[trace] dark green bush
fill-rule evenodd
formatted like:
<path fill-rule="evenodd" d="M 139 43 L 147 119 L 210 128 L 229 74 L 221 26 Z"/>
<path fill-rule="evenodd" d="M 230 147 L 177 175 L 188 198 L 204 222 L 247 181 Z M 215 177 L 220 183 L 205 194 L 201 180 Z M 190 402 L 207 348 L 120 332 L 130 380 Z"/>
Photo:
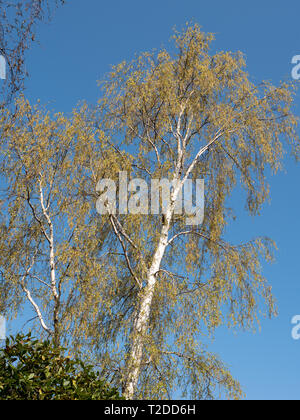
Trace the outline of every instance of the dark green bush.
<path fill-rule="evenodd" d="M 93 367 L 84 363 L 78 359 L 74 360 L 69 358 L 64 355 L 65 350 L 61 348 L 55 348 L 50 341 L 41 342 L 32 338 L 31 334 L 25 335 L 19 335 L 7 339 L 4 348 L 0 349 L 0 400 L 108 400 L 121 399 L 117 389 L 109 387 L 99 376 L 99 373 L 94 371 Z"/>

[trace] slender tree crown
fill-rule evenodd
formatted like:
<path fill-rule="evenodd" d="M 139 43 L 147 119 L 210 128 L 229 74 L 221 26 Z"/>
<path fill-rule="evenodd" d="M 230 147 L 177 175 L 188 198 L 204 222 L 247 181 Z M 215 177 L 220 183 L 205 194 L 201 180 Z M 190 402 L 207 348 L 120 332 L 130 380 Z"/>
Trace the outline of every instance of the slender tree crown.
<path fill-rule="evenodd" d="M 173 38 L 176 46 L 175 55 L 163 49 L 157 53 L 145 53 L 129 63 L 124 62 L 114 68 L 103 85 L 103 97 L 100 101 L 100 124 L 120 152 L 128 147 L 134 151 L 135 164 L 133 168 L 134 175 L 145 179 L 166 177 L 184 183 L 186 179 L 205 178 L 205 218 L 202 226 L 186 228 L 186 216 L 175 217 L 172 202 L 166 212 L 165 224 L 161 225 L 161 218 L 129 216 L 123 228 L 130 233 L 131 242 L 128 246 L 139 271 L 137 275 L 143 285 L 135 299 L 136 307 L 130 339 L 132 343 L 127 365 L 128 371 L 125 383 L 125 394 L 132 398 L 138 377 L 144 395 L 167 395 L 175 380 L 182 389 L 189 389 L 195 397 L 211 396 L 212 383 L 223 384 L 231 396 L 239 394 L 237 385 L 225 370 L 216 365 L 215 356 L 207 355 L 201 349 L 201 333 L 207 328 L 210 332 L 226 322 L 229 326 L 251 327 L 256 317 L 261 297 L 266 304 L 269 315 L 275 312 L 271 289 L 261 273 L 260 259 L 271 261 L 273 242 L 266 238 L 258 238 L 241 245 L 228 244 L 222 237 L 232 213 L 225 202 L 239 180 L 247 195 L 246 207 L 250 214 L 258 214 L 269 193 L 265 175 L 267 166 L 275 172 L 280 168 L 283 155 L 283 140 L 291 145 L 292 153 L 299 157 L 299 141 L 296 133 L 297 119 L 292 113 L 293 86 L 285 83 L 276 88 L 266 81 L 258 86 L 251 82 L 245 68 L 245 62 L 242 53 L 221 52 L 211 55 L 208 50 L 214 35 L 204 34 L 197 25 L 187 27 L 184 32 L 176 32 Z M 139 226 L 139 230 L 132 230 L 133 225 Z"/>

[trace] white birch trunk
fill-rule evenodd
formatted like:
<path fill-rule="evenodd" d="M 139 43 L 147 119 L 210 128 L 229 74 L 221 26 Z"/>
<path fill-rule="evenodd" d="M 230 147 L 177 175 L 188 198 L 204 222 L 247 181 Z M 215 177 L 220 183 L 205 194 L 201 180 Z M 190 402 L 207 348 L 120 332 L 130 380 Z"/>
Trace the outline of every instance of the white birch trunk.
<path fill-rule="evenodd" d="M 143 291 L 139 310 L 134 323 L 133 334 L 133 341 L 129 357 L 127 363 L 127 375 L 123 392 L 124 397 L 129 400 L 133 399 L 138 381 L 141 368 L 144 344 L 144 338 L 147 333 L 148 328 L 152 302 L 157 278 L 156 276 L 160 269 L 162 260 L 166 249 L 168 245 L 168 239 L 171 220 L 173 214 L 175 202 L 179 190 L 177 187 L 171 197 L 171 203 L 165 214 L 165 223 L 162 228 L 160 238 L 155 252 L 153 256 L 152 263 L 147 275 L 147 283 L 145 288 Z"/>
<path fill-rule="evenodd" d="M 144 344 L 144 338 L 148 330 L 151 307 L 157 279 L 157 274 L 161 267 L 161 263 L 168 244 L 168 238 L 171 221 L 174 211 L 176 200 L 180 191 L 184 183 L 197 161 L 199 154 L 195 157 L 187 172 L 180 182 L 180 173 L 183 163 L 187 138 L 188 138 L 192 119 L 190 120 L 188 130 L 184 139 L 181 134 L 181 124 L 185 106 L 183 106 L 179 115 L 175 133 L 171 127 L 171 129 L 177 141 L 177 160 L 173 179 L 178 181 L 177 185 L 171 195 L 170 203 L 165 213 L 165 222 L 162 228 L 158 245 L 154 254 L 151 266 L 148 272 L 146 286 L 142 293 L 140 307 L 135 320 L 133 330 L 133 341 L 127 364 L 127 375 L 123 391 L 123 394 L 126 399 L 133 399 L 137 385 L 141 368 Z M 204 147 L 200 154 L 206 150 Z"/>

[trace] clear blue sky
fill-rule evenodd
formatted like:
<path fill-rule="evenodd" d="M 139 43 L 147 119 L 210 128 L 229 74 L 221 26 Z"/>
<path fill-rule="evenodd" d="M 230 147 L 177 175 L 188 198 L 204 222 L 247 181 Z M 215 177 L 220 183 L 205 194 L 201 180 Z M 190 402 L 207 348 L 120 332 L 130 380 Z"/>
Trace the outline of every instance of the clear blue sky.
<path fill-rule="evenodd" d="M 27 55 L 27 68 L 30 74 L 27 84 L 27 96 L 33 100 L 40 99 L 42 103 L 49 103 L 52 109 L 69 112 L 81 98 L 94 103 L 98 97 L 97 81 L 109 70 L 110 65 L 133 57 L 134 53 L 159 47 L 169 41 L 174 25 L 180 27 L 187 21 L 193 20 L 201 25 L 205 31 L 217 34 L 214 48 L 234 51 L 241 50 L 246 54 L 248 70 L 255 81 L 267 79 L 277 83 L 280 79 L 291 79 L 291 57 L 300 54 L 300 0 L 253 0 L 249 2 L 238 0 L 212 0 L 208 1 L 194 0 L 153 0 L 149 2 L 134 0 L 114 0 L 110 1 L 88 0 L 69 0 L 68 4 L 58 10 L 52 24 L 39 26 L 40 45 L 36 45 Z M 232 241 L 245 241 L 257 235 L 267 235 L 275 239 L 279 247 L 276 264 L 264 270 L 273 286 L 278 302 L 280 314 L 276 320 L 263 320 L 261 332 L 256 334 L 240 332 L 236 335 L 223 329 L 217 332 L 215 341 L 211 348 L 220 355 L 231 368 L 234 375 L 240 381 L 248 399 L 300 399 L 300 341 L 293 341 L 291 337 L 291 318 L 300 313 L 300 260 L 299 256 L 300 200 L 298 194 L 298 184 L 300 169 L 292 160 L 286 159 L 287 174 L 281 174 L 272 179 L 271 205 L 265 206 L 263 214 L 260 218 L 250 219 L 241 212 L 240 221 L 233 225 L 229 236 Z M 299 115 L 300 91 L 297 98 L 297 112 Z M 236 204 L 239 198 L 235 197 Z"/>

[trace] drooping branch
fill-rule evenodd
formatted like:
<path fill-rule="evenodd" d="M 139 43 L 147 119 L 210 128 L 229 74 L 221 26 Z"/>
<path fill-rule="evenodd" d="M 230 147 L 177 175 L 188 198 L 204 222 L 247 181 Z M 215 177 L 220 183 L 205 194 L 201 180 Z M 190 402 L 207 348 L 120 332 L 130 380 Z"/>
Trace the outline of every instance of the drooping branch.
<path fill-rule="evenodd" d="M 131 265 L 129 257 L 127 252 L 126 247 L 122 238 L 116 226 L 115 221 L 113 215 L 110 215 L 110 221 L 112 225 L 114 232 L 116 235 L 122 247 L 126 261 L 128 268 L 132 276 L 141 290 L 142 286 L 142 285 L 140 281 L 136 275 Z"/>
<path fill-rule="evenodd" d="M 194 230 L 183 231 L 176 234 L 168 241 L 168 245 L 172 244 L 173 241 L 177 238 L 184 235 L 195 235 L 212 242 L 214 243 L 223 249 L 224 251 L 229 252 L 232 248 L 231 246 L 227 246 L 227 247 L 221 243 L 214 240 L 213 240 L 206 235 L 194 229 Z"/>

